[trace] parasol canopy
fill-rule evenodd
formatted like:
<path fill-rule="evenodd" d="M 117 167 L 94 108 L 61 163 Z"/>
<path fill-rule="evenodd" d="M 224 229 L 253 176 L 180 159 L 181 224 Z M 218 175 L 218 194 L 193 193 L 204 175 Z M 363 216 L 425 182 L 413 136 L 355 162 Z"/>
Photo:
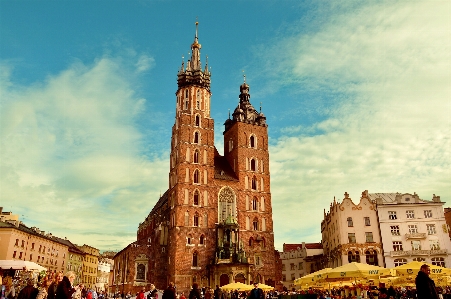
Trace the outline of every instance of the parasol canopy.
<path fill-rule="evenodd" d="M 33 262 L 28 261 L 16 260 L 0 260 L 0 266 L 3 270 L 4 269 L 23 270 L 24 269 L 28 271 L 39 271 L 39 272 L 48 270 L 46 268 L 39 265 Z"/>
<path fill-rule="evenodd" d="M 253 289 L 253 286 L 249 285 L 239 282 L 234 282 L 225 285 L 221 287 L 219 287 L 223 290 L 235 290 L 244 291 Z"/>
<path fill-rule="evenodd" d="M 265 284 L 259 283 L 257 287 L 263 290 L 263 291 L 267 291 L 272 290 L 275 288 L 271 286 Z"/>
<path fill-rule="evenodd" d="M 451 269 L 438 266 L 429 264 L 424 262 L 414 261 L 407 263 L 390 269 L 396 271 L 397 276 L 406 276 L 417 275 L 418 272 L 423 264 L 428 264 L 430 267 L 431 271 L 430 275 L 451 275 Z"/>
<path fill-rule="evenodd" d="M 378 277 L 382 275 L 390 275 L 390 270 L 382 267 L 354 262 L 352 262 L 332 269 L 323 275 L 329 278 L 361 278 Z"/>
<path fill-rule="evenodd" d="M 311 284 L 324 278 L 323 276 L 329 271 L 333 269 L 331 268 L 325 268 L 323 269 L 322 269 L 304 276 L 299 278 L 294 281 L 294 284 L 297 285 Z"/>

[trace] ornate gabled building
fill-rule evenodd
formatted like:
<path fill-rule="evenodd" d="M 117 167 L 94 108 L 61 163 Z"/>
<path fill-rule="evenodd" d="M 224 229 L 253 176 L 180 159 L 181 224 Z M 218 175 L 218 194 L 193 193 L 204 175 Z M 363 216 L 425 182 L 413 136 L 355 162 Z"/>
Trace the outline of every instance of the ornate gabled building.
<path fill-rule="evenodd" d="M 378 205 L 377 207 L 384 252 L 385 266 L 390 267 L 398 266 L 413 261 L 417 261 L 429 263 L 445 267 L 450 267 L 451 263 L 451 242 L 448 233 L 448 226 L 445 219 L 443 208 L 444 202 L 440 201 L 440 196 L 433 195 L 432 200 L 425 200 L 420 198 L 418 194 L 400 193 L 371 193 L 367 196 Z"/>
<path fill-rule="evenodd" d="M 340 204 L 335 200 L 331 203 L 329 212 L 324 211 L 324 218 L 321 223 L 321 227 L 323 248 L 324 267 L 337 267 L 352 262 L 358 262 L 380 266 L 384 266 L 383 255 L 383 251 L 378 220 L 376 203 L 370 199 L 367 190 L 362 195 L 358 204 L 354 204 L 348 193 L 344 193 L 344 198 Z"/>
<path fill-rule="evenodd" d="M 219 154 L 214 143 L 214 122 L 210 113 L 211 105 L 210 74 L 207 63 L 202 67 L 200 56 L 200 46 L 196 22 L 196 33 L 191 48 L 191 58 L 181 66 L 177 74 L 178 88 L 176 92 L 175 119 L 172 131 L 168 190 L 163 194 L 138 229 L 137 240 L 130 251 L 124 249 L 115 256 L 114 277 L 122 277 L 122 284 L 118 283 L 124 291 L 135 291 L 137 287 L 154 283 L 157 288 L 165 288 L 169 282 L 175 282 L 178 291 L 187 291 L 195 281 L 201 286 L 212 287 L 238 281 L 246 283 L 259 282 L 275 285 L 275 256 L 269 170 L 268 133 L 265 116 L 254 108 L 250 102 L 249 85 L 245 82 L 240 86 L 239 103 L 230 119 L 225 120 L 224 141 L 224 157 Z"/>

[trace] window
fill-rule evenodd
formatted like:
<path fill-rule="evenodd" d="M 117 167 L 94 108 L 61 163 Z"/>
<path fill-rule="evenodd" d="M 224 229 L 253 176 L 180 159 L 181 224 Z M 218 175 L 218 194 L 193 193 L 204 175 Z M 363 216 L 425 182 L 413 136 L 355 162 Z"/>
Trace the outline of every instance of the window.
<path fill-rule="evenodd" d="M 353 227 L 353 222 L 352 217 L 348 217 L 347 220 L 348 227 Z"/>
<path fill-rule="evenodd" d="M 293 272 L 291 275 L 291 280 L 295 281 L 293 280 L 295 280 L 295 275 Z"/>
<path fill-rule="evenodd" d="M 200 126 L 200 117 L 201 116 L 197 115 L 195 117 L 195 126 Z"/>
<path fill-rule="evenodd" d="M 426 224 L 428 235 L 435 235 L 436 233 L 436 231 L 435 224 Z"/>
<path fill-rule="evenodd" d="M 413 261 L 421 262 L 425 262 L 425 258 L 417 257 L 412 259 L 414 260 Z"/>
<path fill-rule="evenodd" d="M 251 184 L 251 188 L 252 190 L 256 190 L 257 188 L 257 180 L 255 176 L 252 178 Z"/>
<path fill-rule="evenodd" d="M 412 210 L 407 210 L 406 212 L 406 216 L 408 219 L 412 219 L 415 218 L 414 213 L 414 211 Z"/>
<path fill-rule="evenodd" d="M 365 252 L 366 258 L 366 263 L 370 265 L 374 265 L 376 266 L 378 265 L 377 252 L 375 251 L 367 251 Z"/>
<path fill-rule="evenodd" d="M 194 134 L 194 138 L 193 142 L 196 144 L 200 143 L 199 142 L 199 132 L 195 132 Z"/>
<path fill-rule="evenodd" d="M 350 251 L 348 253 L 348 259 L 349 263 L 354 262 L 360 262 L 360 256 L 358 251 L 354 252 Z"/>
<path fill-rule="evenodd" d="M 32 245 L 31 248 L 31 250 L 34 250 L 35 244 L 35 243 L 30 244 Z"/>
<path fill-rule="evenodd" d="M 200 109 L 200 92 L 198 89 L 197 93 L 196 102 L 196 109 Z"/>
<path fill-rule="evenodd" d="M 193 203 L 194 205 L 198 206 L 199 204 L 199 194 L 198 190 L 195 190 L 194 194 Z"/>
<path fill-rule="evenodd" d="M 282 264 L 282 271 L 286 271 L 286 265 L 284 264 Z"/>
<path fill-rule="evenodd" d="M 407 260 L 402 258 L 400 259 L 395 259 L 394 262 L 395 267 L 398 266 L 399 266 L 403 265 L 407 263 Z"/>
<path fill-rule="evenodd" d="M 251 135 L 250 138 L 250 146 L 251 148 L 255 148 L 255 136 Z"/>
<path fill-rule="evenodd" d="M 186 239 L 186 243 L 189 245 L 192 244 L 192 236 L 190 235 L 188 235 Z"/>
<path fill-rule="evenodd" d="M 204 245 L 205 243 L 205 239 L 204 235 L 201 235 L 199 242 L 199 244 Z"/>
<path fill-rule="evenodd" d="M 403 251 L 403 246 L 401 241 L 393 241 L 393 250 L 396 251 Z"/>
<path fill-rule="evenodd" d="M 200 226 L 199 225 L 199 215 L 196 213 L 195 213 L 193 221 L 193 225 L 196 227 Z"/>
<path fill-rule="evenodd" d="M 250 170 L 252 171 L 256 171 L 256 161 L 255 159 L 251 159 L 250 162 Z"/>
<path fill-rule="evenodd" d="M 192 262 L 192 266 L 194 267 L 198 267 L 198 257 L 197 252 L 195 252 L 193 253 Z"/>
<path fill-rule="evenodd" d="M 444 258 L 442 257 L 433 257 L 435 258 L 431 258 L 432 264 L 433 265 L 442 267 L 446 267 L 445 266 Z"/>
<path fill-rule="evenodd" d="M 364 217 L 364 220 L 365 226 L 370 226 L 371 225 L 370 222 L 370 217 Z"/>
<path fill-rule="evenodd" d="M 255 196 L 252 201 L 252 210 L 257 211 L 258 209 L 258 200 Z"/>
<path fill-rule="evenodd" d="M 299 262 L 299 270 L 303 270 L 303 262 Z"/>
<path fill-rule="evenodd" d="M 253 230 L 257 231 L 258 229 L 258 220 L 256 217 L 253 221 Z"/>
<path fill-rule="evenodd" d="M 290 269 L 292 270 L 296 270 L 295 264 L 293 263 L 290 264 Z"/>
<path fill-rule="evenodd" d="M 286 281 L 286 276 L 284 273 L 282 276 L 282 281 Z"/>
<path fill-rule="evenodd" d="M 392 220 L 396 220 L 397 218 L 396 211 L 388 211 L 389 219 Z"/>
<path fill-rule="evenodd" d="M 409 233 L 410 234 L 418 233 L 417 225 L 408 225 Z"/>
<path fill-rule="evenodd" d="M 22 248 L 26 247 L 25 246 L 25 242 L 26 241 L 22 240 L 21 245 Z"/>
<path fill-rule="evenodd" d="M 424 217 L 427 218 L 432 218 L 432 210 L 424 210 Z"/>
<path fill-rule="evenodd" d="M 15 244 L 15 246 L 18 246 L 19 242 L 19 239 L 16 239 Z"/>
<path fill-rule="evenodd" d="M 390 226 L 392 236 L 393 235 L 398 235 L 399 237 L 400 233 L 400 230 L 398 225 L 394 225 L 396 226 Z"/>
<path fill-rule="evenodd" d="M 16 258 L 17 251 L 14 251 L 13 254 L 13 258 Z"/>
<path fill-rule="evenodd" d="M 429 240 L 430 248 L 430 250 L 440 250 L 439 240 Z"/>
<path fill-rule="evenodd" d="M 199 151 L 197 149 L 194 151 L 193 162 L 195 163 L 199 163 Z"/>
<path fill-rule="evenodd" d="M 356 243 L 355 233 L 348 233 L 348 243 Z"/>
<path fill-rule="evenodd" d="M 366 241 L 367 243 L 371 242 L 375 242 L 373 240 L 373 233 L 371 232 L 365 232 Z"/>
<path fill-rule="evenodd" d="M 194 175 L 193 180 L 195 184 L 199 184 L 200 179 L 199 178 L 200 174 L 199 176 L 199 170 L 196 169 L 194 172 Z"/>
<path fill-rule="evenodd" d="M 32 254 L 30 254 L 30 261 L 32 261 Z"/>
<path fill-rule="evenodd" d="M 421 242 L 418 240 L 412 240 L 411 243 L 412 250 L 421 250 Z"/>
<path fill-rule="evenodd" d="M 19 255 L 19 259 L 22 259 L 23 253 L 24 252 L 20 252 Z"/>
<path fill-rule="evenodd" d="M 253 241 L 254 241 L 252 237 L 249 239 L 249 246 L 252 247 L 253 245 Z"/>

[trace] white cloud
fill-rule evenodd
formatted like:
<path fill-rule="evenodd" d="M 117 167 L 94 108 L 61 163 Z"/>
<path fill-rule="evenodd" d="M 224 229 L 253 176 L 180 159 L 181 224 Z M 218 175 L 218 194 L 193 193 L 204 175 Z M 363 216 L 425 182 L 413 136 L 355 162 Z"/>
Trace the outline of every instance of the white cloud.
<path fill-rule="evenodd" d="M 138 60 L 135 65 L 136 69 L 138 73 L 146 71 L 154 67 L 155 63 L 155 61 L 153 57 L 143 54 L 139 56 Z"/>
<path fill-rule="evenodd" d="M 451 27 L 450 4 L 446 1 L 409 1 L 405 2 L 386 2 L 348 11 L 339 11 L 330 22 L 324 21 L 315 33 L 303 34 L 278 42 L 277 61 L 279 72 L 275 74 L 280 80 L 281 85 L 299 85 L 310 90 L 329 90 L 339 92 L 345 96 L 333 102 L 333 110 L 327 112 L 330 118 L 307 127 L 299 126 L 283 129 L 293 137 L 280 137 L 271 148 L 271 170 L 275 228 L 280 233 L 276 235 L 276 245 L 280 248 L 282 242 L 320 241 L 320 223 L 323 218 L 322 211 L 327 208 L 335 195 L 340 200 L 346 190 L 356 202 L 360 197 L 360 193 L 367 189 L 371 192 L 417 192 L 423 199 L 431 199 L 434 192 L 450 204 L 451 186 L 451 83 Z M 302 227 L 306 231 L 293 230 L 293 219 L 303 219 L 295 227 Z"/>
<path fill-rule="evenodd" d="M 135 119 L 144 111 L 145 100 L 136 96 L 133 87 L 133 78 L 121 64 L 121 59 L 102 58 L 89 66 L 77 62 L 68 69 L 55 76 L 51 76 L 44 82 L 25 87 L 11 83 L 6 69 L 2 67 L 1 100 L 0 135 L 1 144 L 0 153 L 0 205 L 21 215 L 22 220 L 28 225 L 46 223 L 42 229 L 62 237 L 67 236 L 74 242 L 85 243 L 105 249 L 117 249 L 134 240 L 136 227 L 151 209 L 158 198 L 161 186 L 166 184 L 166 178 L 160 174 L 167 171 L 168 160 L 156 158 L 151 159 L 142 155 L 141 134 L 134 126 Z"/>

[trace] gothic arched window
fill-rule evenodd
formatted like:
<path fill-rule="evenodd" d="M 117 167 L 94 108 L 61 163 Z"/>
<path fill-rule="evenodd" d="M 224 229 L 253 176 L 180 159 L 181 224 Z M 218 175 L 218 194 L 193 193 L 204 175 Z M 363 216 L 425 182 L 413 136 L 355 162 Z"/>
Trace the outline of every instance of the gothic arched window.
<path fill-rule="evenodd" d="M 192 266 L 194 267 L 198 267 L 198 256 L 197 252 L 194 252 L 192 258 Z"/>
<path fill-rule="evenodd" d="M 258 209 L 258 200 L 255 196 L 252 200 L 252 210 L 257 211 Z"/>
<path fill-rule="evenodd" d="M 193 198 L 193 204 L 197 206 L 199 205 L 199 191 L 197 190 L 195 190 Z"/>
<path fill-rule="evenodd" d="M 196 212 L 193 219 L 193 226 L 198 227 L 199 225 L 199 216 L 197 212 Z"/>
<path fill-rule="evenodd" d="M 195 117 L 195 126 L 198 126 L 199 128 L 200 124 L 200 117 L 201 116 L 197 115 Z"/>
<path fill-rule="evenodd" d="M 253 230 L 257 231 L 258 229 L 258 219 L 256 218 L 254 218 L 253 223 Z"/>
<path fill-rule="evenodd" d="M 256 171 L 256 161 L 255 159 L 251 159 L 250 162 L 250 170 L 252 171 Z"/>
<path fill-rule="evenodd" d="M 199 144 L 199 132 L 196 131 L 194 134 L 194 138 L 193 142 L 196 144 Z"/>
<path fill-rule="evenodd" d="M 256 190 L 257 188 L 257 180 L 255 176 L 254 176 L 251 181 L 251 188 L 252 190 Z"/>
<path fill-rule="evenodd" d="M 193 162 L 195 163 L 199 163 L 199 151 L 196 149 L 194 152 Z"/>
<path fill-rule="evenodd" d="M 199 184 L 200 179 L 199 176 L 200 176 L 199 171 L 197 168 L 194 172 L 193 178 L 193 182 L 196 184 Z"/>
<path fill-rule="evenodd" d="M 196 109 L 200 109 L 200 92 L 198 89 L 197 93 L 196 102 Z"/>
<path fill-rule="evenodd" d="M 236 205 L 236 197 L 234 191 L 228 186 L 221 189 L 218 195 L 219 198 L 218 203 L 218 213 L 219 213 L 218 217 L 219 223 L 220 223 L 224 222 L 227 218 L 229 216 L 236 217 L 236 213 L 235 209 Z"/>
<path fill-rule="evenodd" d="M 204 245 L 205 241 L 205 239 L 204 235 L 201 235 L 200 237 L 199 244 Z"/>
<path fill-rule="evenodd" d="M 254 135 L 251 135 L 250 138 L 250 146 L 251 148 L 255 148 L 256 147 L 256 143 L 255 140 L 256 142 L 255 138 L 256 139 Z"/>

